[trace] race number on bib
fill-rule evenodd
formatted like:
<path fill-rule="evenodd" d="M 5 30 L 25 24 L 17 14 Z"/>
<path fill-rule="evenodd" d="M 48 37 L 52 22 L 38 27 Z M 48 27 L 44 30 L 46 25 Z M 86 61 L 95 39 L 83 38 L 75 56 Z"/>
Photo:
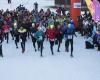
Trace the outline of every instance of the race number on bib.
<path fill-rule="evenodd" d="M 68 39 L 72 39 L 74 37 L 72 35 L 68 35 Z"/>
<path fill-rule="evenodd" d="M 50 41 L 54 41 L 54 39 L 50 39 Z"/>
<path fill-rule="evenodd" d="M 22 39 L 20 39 L 20 42 L 22 42 Z"/>
<path fill-rule="evenodd" d="M 40 41 L 44 38 L 42 36 L 39 36 L 38 40 Z"/>

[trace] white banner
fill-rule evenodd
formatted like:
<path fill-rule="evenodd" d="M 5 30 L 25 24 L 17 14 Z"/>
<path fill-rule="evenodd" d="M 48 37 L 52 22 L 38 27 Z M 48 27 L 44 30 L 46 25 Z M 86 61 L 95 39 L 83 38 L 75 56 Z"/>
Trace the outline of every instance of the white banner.
<path fill-rule="evenodd" d="M 81 8 L 81 3 L 74 3 L 74 8 Z"/>

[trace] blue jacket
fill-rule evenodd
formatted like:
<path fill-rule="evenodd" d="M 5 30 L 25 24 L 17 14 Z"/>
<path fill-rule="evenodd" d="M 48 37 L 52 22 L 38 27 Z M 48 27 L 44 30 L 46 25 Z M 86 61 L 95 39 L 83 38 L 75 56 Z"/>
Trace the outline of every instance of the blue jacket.
<path fill-rule="evenodd" d="M 65 22 L 63 24 L 62 31 L 64 34 L 67 29 L 67 23 Z"/>
<path fill-rule="evenodd" d="M 37 40 L 38 41 L 43 41 L 44 37 L 44 34 L 42 30 L 37 31 L 34 35 L 34 36 Z"/>
<path fill-rule="evenodd" d="M 72 40 L 73 38 L 74 33 L 75 35 L 75 27 L 73 23 L 70 23 L 66 29 L 65 30 L 64 34 L 66 39 L 68 39 L 69 35 L 72 35 Z"/>
<path fill-rule="evenodd" d="M 86 42 L 88 42 L 93 45 L 93 40 L 92 36 L 88 36 L 90 37 L 87 37 Z"/>
<path fill-rule="evenodd" d="M 34 33 L 37 31 L 35 28 L 31 28 L 31 32 Z"/>
<path fill-rule="evenodd" d="M 75 29 L 74 23 L 70 23 L 68 26 L 67 33 L 69 34 L 73 34 L 73 33 Z"/>

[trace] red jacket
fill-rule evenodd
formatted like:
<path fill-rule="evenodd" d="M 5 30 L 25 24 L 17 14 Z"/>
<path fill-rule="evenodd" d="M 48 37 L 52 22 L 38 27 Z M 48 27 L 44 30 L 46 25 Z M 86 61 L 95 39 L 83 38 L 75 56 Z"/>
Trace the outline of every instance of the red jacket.
<path fill-rule="evenodd" d="M 50 40 L 55 40 L 56 33 L 56 29 L 54 28 L 52 29 L 47 29 L 47 35 Z"/>
<path fill-rule="evenodd" d="M 8 25 L 4 25 L 3 28 L 3 32 L 5 33 L 9 32 L 9 26 Z"/>

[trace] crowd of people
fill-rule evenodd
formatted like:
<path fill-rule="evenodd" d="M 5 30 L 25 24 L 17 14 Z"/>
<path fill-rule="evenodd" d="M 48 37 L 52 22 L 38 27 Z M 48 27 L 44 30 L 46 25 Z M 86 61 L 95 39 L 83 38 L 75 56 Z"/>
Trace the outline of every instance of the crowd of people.
<path fill-rule="evenodd" d="M 90 14 L 85 12 L 85 15 L 82 15 L 78 17 L 79 26 L 79 30 L 82 36 L 85 36 L 86 40 L 85 43 L 86 49 L 95 49 L 93 48 L 97 47 L 99 52 L 100 50 L 100 21 L 95 22 L 92 18 Z"/>
<path fill-rule="evenodd" d="M 69 52 L 69 44 L 71 44 L 71 52 L 70 56 L 73 57 L 73 40 L 74 34 L 77 37 L 75 33 L 75 24 L 73 20 L 71 18 L 69 12 L 67 15 L 65 12 L 64 8 L 58 7 L 60 8 L 57 8 L 56 12 L 51 12 L 50 9 L 47 9 L 47 11 L 45 11 L 42 9 L 38 11 L 38 4 L 34 4 L 37 6 L 31 11 L 27 10 L 23 5 L 18 6 L 16 9 L 17 10 L 13 10 L 9 11 L 8 8 L 6 11 L 0 10 L 0 56 L 2 56 L 3 58 L 2 43 L 5 39 L 8 44 L 9 42 L 9 38 L 13 38 L 11 39 L 15 41 L 16 48 L 19 48 L 18 43 L 20 42 L 21 47 L 22 49 L 22 53 L 26 52 L 25 51 L 25 48 L 27 40 L 28 39 L 31 37 L 33 45 L 35 51 L 40 51 L 40 55 L 42 58 L 43 54 L 43 50 L 45 46 L 43 46 L 45 40 L 49 41 L 50 43 L 50 49 L 53 56 L 54 54 L 53 46 L 56 45 L 54 44 L 58 45 L 58 47 L 57 51 L 60 52 L 60 46 L 62 42 L 63 38 L 65 41 L 65 51 L 68 52 Z M 86 48 L 91 48 L 92 46 L 91 42 L 89 42 L 89 38 L 90 36 L 93 40 L 93 45 L 97 46 L 99 51 L 100 49 L 100 25 L 96 25 L 96 23 L 91 19 L 90 21 L 90 17 L 88 20 L 87 17 L 85 17 L 89 15 L 84 14 L 86 15 L 78 17 L 79 23 L 79 30 L 82 35 L 87 37 L 86 44 Z M 9 34 L 11 34 L 11 37 L 9 37 Z M 38 48 L 35 46 L 38 45 Z"/>

